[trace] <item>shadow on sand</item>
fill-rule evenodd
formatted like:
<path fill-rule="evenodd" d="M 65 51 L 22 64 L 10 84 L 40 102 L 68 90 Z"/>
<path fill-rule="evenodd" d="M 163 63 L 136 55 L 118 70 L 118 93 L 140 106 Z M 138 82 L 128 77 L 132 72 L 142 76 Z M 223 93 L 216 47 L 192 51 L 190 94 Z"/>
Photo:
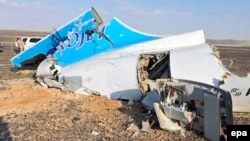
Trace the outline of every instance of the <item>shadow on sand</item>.
<path fill-rule="evenodd" d="M 8 124 L 7 123 L 3 121 L 2 117 L 0 117 L 0 141 L 12 141 L 12 137 L 11 136 L 8 128 Z"/>

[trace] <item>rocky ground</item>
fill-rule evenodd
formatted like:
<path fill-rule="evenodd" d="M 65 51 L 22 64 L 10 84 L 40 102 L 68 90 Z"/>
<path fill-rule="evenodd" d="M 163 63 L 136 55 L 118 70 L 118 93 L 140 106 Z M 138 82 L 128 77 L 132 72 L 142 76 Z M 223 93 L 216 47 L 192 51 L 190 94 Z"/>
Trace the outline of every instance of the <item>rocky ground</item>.
<path fill-rule="evenodd" d="M 8 31 L 7 33 L 12 33 L 7 37 L 0 32 L 0 42 L 4 42 L 5 45 L 4 50 L 0 55 L 0 140 L 92 140 L 175 140 L 205 140 L 201 134 L 188 131 L 186 133 L 186 138 L 178 133 L 172 133 L 160 129 L 157 123 L 153 124 L 151 128 L 147 131 L 140 131 L 141 121 L 145 115 L 144 110 L 138 102 L 130 106 L 127 101 L 110 100 L 103 97 L 91 95 L 78 95 L 68 92 L 63 92 L 57 89 L 47 89 L 39 85 L 34 78 L 35 70 L 35 66 L 33 68 L 25 68 L 14 72 L 8 60 L 15 55 L 11 52 L 12 44 L 12 37 L 14 42 L 16 34 L 12 31 Z M 248 113 L 234 113 L 234 122 L 237 124 L 250 124 L 250 118 Z M 245 68 L 238 69 L 243 76 L 248 69 L 245 64 Z M 250 49 L 246 50 L 250 53 Z M 225 54 L 221 54 L 222 58 Z"/>

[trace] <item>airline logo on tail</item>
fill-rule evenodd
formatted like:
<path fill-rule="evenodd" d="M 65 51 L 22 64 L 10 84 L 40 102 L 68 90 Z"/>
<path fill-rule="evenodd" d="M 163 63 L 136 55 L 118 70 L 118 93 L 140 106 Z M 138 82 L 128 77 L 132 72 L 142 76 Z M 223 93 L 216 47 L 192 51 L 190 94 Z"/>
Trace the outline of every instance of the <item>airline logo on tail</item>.
<path fill-rule="evenodd" d="M 75 31 L 74 28 L 72 31 L 68 32 L 68 39 L 63 42 L 61 42 L 57 48 L 60 52 L 62 52 L 68 48 L 75 48 L 77 50 L 83 47 L 85 46 L 83 45 L 89 42 L 93 42 L 95 40 L 92 34 L 87 34 L 83 32 L 79 31 Z M 104 26 L 100 32 L 104 34 L 105 30 L 105 26 Z M 99 40 L 103 37 L 100 35 L 99 34 L 97 39 Z"/>

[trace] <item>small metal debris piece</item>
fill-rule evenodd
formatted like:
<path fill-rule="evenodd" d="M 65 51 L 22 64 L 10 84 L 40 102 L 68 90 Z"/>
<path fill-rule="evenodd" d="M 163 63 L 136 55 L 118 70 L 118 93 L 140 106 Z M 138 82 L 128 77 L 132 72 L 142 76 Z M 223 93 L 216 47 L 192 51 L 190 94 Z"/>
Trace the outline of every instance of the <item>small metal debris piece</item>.
<path fill-rule="evenodd" d="M 149 122 L 148 120 L 144 121 L 146 120 L 142 120 L 142 126 L 141 131 L 148 131 L 150 127 Z"/>

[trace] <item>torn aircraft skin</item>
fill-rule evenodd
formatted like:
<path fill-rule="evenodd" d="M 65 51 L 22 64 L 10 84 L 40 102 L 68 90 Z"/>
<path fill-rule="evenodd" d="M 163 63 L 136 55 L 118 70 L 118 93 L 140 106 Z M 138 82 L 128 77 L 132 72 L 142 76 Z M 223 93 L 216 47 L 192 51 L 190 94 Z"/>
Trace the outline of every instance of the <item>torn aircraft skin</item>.
<path fill-rule="evenodd" d="M 91 8 L 83 14 L 78 17 L 57 30 L 40 41 L 32 47 L 11 58 L 11 63 L 16 67 L 20 67 L 37 59 L 41 58 L 41 56 L 52 56 L 56 60 L 58 65 L 62 66 L 66 66 L 78 61 L 83 60 L 87 58 L 110 50 L 124 47 L 133 44 L 137 43 L 156 39 L 161 38 L 161 36 L 151 35 L 143 33 L 137 31 L 132 29 L 124 24 L 116 18 L 114 18 L 108 23 L 99 30 L 100 25 L 104 22 L 102 20 L 94 8 Z"/>
<path fill-rule="evenodd" d="M 153 106 L 155 111 L 161 128 L 165 130 L 172 131 L 182 131 L 184 127 L 184 129 L 194 130 L 203 133 L 206 139 L 215 141 L 219 141 L 221 137 L 220 136 L 226 140 L 226 134 L 227 128 L 225 127 L 229 124 L 233 124 L 232 105 L 231 97 L 229 92 L 223 90 L 210 85 L 192 81 L 179 80 L 169 79 L 157 79 L 156 84 L 158 93 L 159 101 L 153 102 Z"/>
<path fill-rule="evenodd" d="M 37 80 L 46 87 L 56 87 L 65 90 L 73 91 L 79 94 L 87 94 L 91 93 L 104 96 L 113 99 L 141 100 L 147 109 L 155 110 L 158 115 L 162 115 L 161 109 L 162 103 L 158 104 L 162 98 L 160 97 L 159 93 L 152 97 L 148 98 L 149 94 L 158 89 L 157 84 L 158 79 L 166 78 L 167 79 L 172 78 L 171 56 L 171 52 L 175 50 L 183 50 L 197 48 L 197 53 L 202 52 L 198 49 L 204 49 L 205 55 L 207 50 L 209 50 L 209 46 L 205 43 L 204 32 L 201 30 L 198 31 L 167 37 L 132 45 L 127 47 L 114 50 L 104 53 L 96 55 L 84 60 L 76 62 L 66 66 L 62 66 L 58 65 L 54 58 L 49 58 L 43 61 L 39 66 L 37 70 Z M 184 128 L 189 128 L 191 121 L 187 115 L 197 114 L 194 124 L 192 122 L 192 129 L 204 133 L 206 138 L 216 140 L 222 133 L 220 129 L 223 129 L 223 135 L 225 130 L 225 126 L 232 123 L 232 105 L 231 96 L 225 91 L 213 86 L 208 86 L 196 81 L 188 81 L 184 82 L 180 82 L 186 88 L 193 87 L 197 88 L 194 90 L 190 89 L 188 94 L 180 96 L 176 93 L 175 99 L 179 99 L 179 103 L 168 108 L 180 114 L 172 117 L 168 115 L 158 117 L 159 122 L 163 124 L 161 128 L 171 131 L 179 131 Z M 190 103 L 197 100 L 202 104 L 202 108 L 188 109 L 189 112 L 183 110 L 184 103 Z M 218 133 L 216 134 L 209 134 L 211 129 L 204 127 L 212 122 L 206 118 L 212 119 L 210 116 L 218 118 L 212 127 L 216 129 L 213 133 Z M 209 82 L 209 78 L 217 76 L 217 71 L 215 73 L 199 80 L 208 81 L 206 84 L 218 84 L 217 80 Z M 222 105 L 218 104 L 217 107 L 210 107 L 214 103 L 219 103 L 222 101 L 227 104 Z M 182 120 L 186 120 L 185 125 L 179 126 Z M 223 125 L 219 124 L 222 117 L 224 120 Z M 216 64 L 216 60 L 214 59 L 209 63 Z M 178 124 L 174 122 L 171 120 L 179 120 Z M 171 83 L 171 87 L 178 84 Z M 210 113 L 207 111 L 213 111 L 214 113 Z M 222 98 L 218 96 L 223 94 Z M 224 119 L 221 115 L 225 115 Z M 214 108 L 218 109 L 217 112 Z M 202 55 L 205 57 L 211 57 Z"/>
<path fill-rule="evenodd" d="M 156 88 L 158 79 L 163 78 L 171 78 L 171 62 L 170 57 L 173 50 L 180 50 L 190 48 L 204 48 L 208 47 L 205 43 L 203 30 L 173 36 L 162 38 L 134 45 L 100 54 L 64 67 L 57 65 L 55 60 L 49 58 L 41 63 L 38 68 L 37 73 L 38 81 L 45 86 L 61 88 L 63 90 L 69 90 L 81 94 L 92 93 L 114 99 L 141 100 L 147 109 L 155 110 L 158 117 L 158 121 L 162 124 L 160 128 L 170 131 L 179 131 L 184 129 L 182 128 L 191 128 L 190 125 L 192 121 L 192 129 L 203 133 L 207 139 L 219 140 L 220 134 L 225 134 L 225 126 L 232 123 L 232 105 L 231 96 L 225 91 L 215 87 L 209 86 L 209 87 L 201 83 L 196 84 L 190 81 L 186 82 L 182 82 L 183 86 L 188 85 L 184 88 L 195 87 L 195 90 L 190 89 L 189 94 L 180 96 L 177 93 L 175 97 L 180 102 L 176 104 L 177 102 L 168 108 L 174 112 L 178 112 L 178 114 L 170 117 L 159 110 L 162 105 L 159 100 L 159 93 L 154 97 L 148 98 L 150 102 L 145 102 L 150 92 L 160 88 Z M 197 108 L 184 110 L 183 103 L 190 103 L 197 100 L 202 104 L 201 108 Z M 217 129 L 211 134 L 210 128 L 205 128 L 211 121 L 206 118 L 213 119 L 214 124 L 212 128 Z M 213 107 L 210 106 L 214 103 L 219 103 L 222 101 L 227 104 L 223 105 L 219 104 Z M 194 114 L 194 115 L 200 115 L 193 117 L 194 123 L 189 117 Z M 223 125 L 220 124 L 220 119 L 224 118 Z M 221 94 L 223 98 L 216 98 Z M 186 119 L 185 124 L 181 122 Z M 210 79 L 209 75 L 205 80 Z M 184 126 L 179 126 L 180 122 Z M 213 114 L 209 112 L 213 110 Z M 222 114 L 226 117 L 221 117 Z M 214 122 L 215 117 L 217 120 Z M 178 121 L 177 123 L 172 120 Z M 175 85 L 171 83 L 174 87 Z M 219 110 L 214 110 L 215 108 Z"/>
<path fill-rule="evenodd" d="M 229 91 L 232 97 L 233 105 L 233 112 L 250 112 L 250 97 L 248 93 L 250 94 L 250 89 L 249 85 L 250 79 L 250 75 L 244 77 L 240 77 L 232 73 L 227 69 L 225 67 L 222 63 L 220 59 L 215 55 L 215 51 L 207 44 L 190 47 L 183 49 L 175 49 L 170 52 L 170 60 L 171 76 L 172 78 L 190 80 L 212 85 L 223 89 Z M 185 60 L 185 62 L 182 61 Z"/>
<path fill-rule="evenodd" d="M 140 100 L 143 96 L 138 86 L 137 74 L 139 74 L 138 68 L 140 55 L 141 52 L 150 52 L 169 49 L 174 48 L 182 48 L 186 45 L 196 45 L 200 44 L 204 42 L 204 37 L 203 31 L 199 30 L 191 33 L 187 33 L 171 37 L 168 37 L 133 45 L 123 48 L 114 50 L 91 57 L 85 60 L 80 61 L 67 66 L 62 66 L 58 65 L 54 59 L 48 59 L 42 62 L 39 66 L 37 70 L 37 76 L 40 79 L 50 76 L 49 78 L 61 83 L 64 87 L 62 89 L 74 91 L 77 93 L 85 93 L 90 91 L 112 99 L 128 99 Z"/>

